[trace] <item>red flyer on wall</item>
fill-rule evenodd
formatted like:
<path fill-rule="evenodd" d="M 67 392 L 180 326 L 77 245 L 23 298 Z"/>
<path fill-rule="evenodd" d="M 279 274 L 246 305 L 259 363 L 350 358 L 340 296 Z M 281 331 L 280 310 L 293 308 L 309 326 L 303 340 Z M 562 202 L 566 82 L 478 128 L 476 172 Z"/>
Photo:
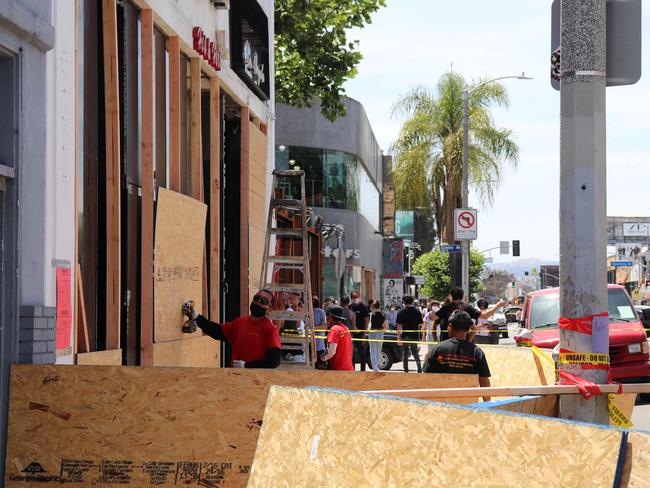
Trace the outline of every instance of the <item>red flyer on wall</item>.
<path fill-rule="evenodd" d="M 56 307 L 57 311 L 56 330 L 56 350 L 65 349 L 69 348 L 71 344 L 71 326 L 72 322 L 71 297 L 70 287 L 71 281 L 71 273 L 69 268 L 56 268 Z"/>

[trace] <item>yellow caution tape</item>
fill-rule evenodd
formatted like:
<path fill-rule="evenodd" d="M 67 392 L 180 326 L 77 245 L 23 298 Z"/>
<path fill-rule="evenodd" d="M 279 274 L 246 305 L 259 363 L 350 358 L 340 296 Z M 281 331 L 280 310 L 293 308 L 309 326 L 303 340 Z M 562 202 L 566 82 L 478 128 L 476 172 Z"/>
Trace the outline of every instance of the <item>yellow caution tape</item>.
<path fill-rule="evenodd" d="M 630 428 L 634 426 L 631 421 L 622 411 L 615 403 L 615 394 L 607 394 L 608 406 L 608 411 L 610 420 L 616 425 L 623 428 Z"/>
<path fill-rule="evenodd" d="M 559 354 L 559 362 L 563 364 L 580 365 L 609 365 L 609 354 L 595 353 L 563 353 L 565 352 Z"/>
<path fill-rule="evenodd" d="M 553 360 L 552 355 L 538 347 L 531 344 L 531 348 L 534 354 L 541 359 L 543 359 L 547 361 L 555 367 L 555 361 Z"/>

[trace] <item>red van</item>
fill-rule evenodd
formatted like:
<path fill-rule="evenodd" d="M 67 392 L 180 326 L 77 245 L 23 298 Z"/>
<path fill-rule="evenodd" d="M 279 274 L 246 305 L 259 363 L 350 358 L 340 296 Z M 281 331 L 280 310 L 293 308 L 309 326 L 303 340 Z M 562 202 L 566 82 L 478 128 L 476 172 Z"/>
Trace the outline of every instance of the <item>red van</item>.
<path fill-rule="evenodd" d="M 648 342 L 641 322 L 626 290 L 623 286 L 609 284 L 608 289 L 608 307 L 610 327 L 609 338 L 610 367 L 612 380 L 622 383 L 650 382 L 650 367 Z M 521 345 L 532 337 L 532 344 L 540 348 L 553 349 L 559 342 L 559 331 L 558 322 L 560 315 L 559 287 L 530 292 L 525 299 L 522 311 L 521 327 L 515 336 L 516 345 Z"/>

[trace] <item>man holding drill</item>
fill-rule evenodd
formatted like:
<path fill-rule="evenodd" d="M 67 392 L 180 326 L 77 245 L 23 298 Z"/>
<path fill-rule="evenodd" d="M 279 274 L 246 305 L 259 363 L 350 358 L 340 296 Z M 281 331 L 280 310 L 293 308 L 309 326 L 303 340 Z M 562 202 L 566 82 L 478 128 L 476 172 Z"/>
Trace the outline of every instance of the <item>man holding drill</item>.
<path fill-rule="evenodd" d="M 261 290 L 254 295 L 250 307 L 250 315 L 237 318 L 231 322 L 220 324 L 209 320 L 196 312 L 194 308 L 194 302 L 189 301 L 183 304 L 182 311 L 193 322 L 207 335 L 217 340 L 228 342 L 232 348 L 232 361 L 234 365 L 242 365 L 247 368 L 277 368 L 281 361 L 281 344 L 278 329 L 268 317 L 267 313 L 273 305 L 273 293 L 268 290 Z"/>

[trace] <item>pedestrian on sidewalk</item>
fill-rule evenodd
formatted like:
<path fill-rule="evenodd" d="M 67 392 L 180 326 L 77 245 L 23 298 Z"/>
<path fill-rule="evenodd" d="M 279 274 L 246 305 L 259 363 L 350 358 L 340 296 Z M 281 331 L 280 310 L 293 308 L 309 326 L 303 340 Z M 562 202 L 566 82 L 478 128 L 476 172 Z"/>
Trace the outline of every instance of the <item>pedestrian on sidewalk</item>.
<path fill-rule="evenodd" d="M 327 347 L 320 359 L 328 362 L 328 369 L 335 370 L 354 371 L 352 360 L 352 344 L 350 330 L 343 324 L 344 316 L 342 307 L 336 306 L 331 306 L 326 310 L 328 330 Z"/>
<path fill-rule="evenodd" d="M 366 363 L 372 369 L 370 359 L 368 343 L 365 339 L 367 339 L 367 331 L 369 326 L 370 314 L 366 305 L 362 302 L 358 291 L 353 291 L 350 295 L 352 302 L 350 309 L 355 315 L 355 323 L 357 332 L 353 334 L 355 339 L 362 339 L 354 341 L 353 363 L 360 363 L 360 371 L 366 371 Z"/>
<path fill-rule="evenodd" d="M 370 358 L 373 371 L 379 372 L 379 357 L 383 346 L 384 332 L 388 326 L 388 319 L 385 314 L 381 312 L 381 304 L 379 300 L 374 300 L 371 305 L 370 328 L 372 332 L 369 333 L 369 338 Z"/>
<path fill-rule="evenodd" d="M 312 300 L 314 319 L 313 327 L 315 331 L 316 340 L 315 341 L 317 357 L 325 350 L 326 342 L 324 338 L 318 338 L 326 335 L 325 334 L 324 330 L 327 326 L 325 309 L 321 308 L 319 299 L 317 295 L 313 295 Z"/>
<path fill-rule="evenodd" d="M 437 345 L 427 357 L 424 369 L 424 373 L 467 374 L 478 374 L 480 387 L 489 387 L 491 375 L 484 352 L 477 346 L 468 340 L 468 335 L 473 324 L 473 320 L 467 312 L 456 310 L 449 319 L 448 330 L 450 338 Z M 484 401 L 490 401 L 490 396 L 483 396 Z"/>
<path fill-rule="evenodd" d="M 398 344 L 402 346 L 403 368 L 405 373 L 409 372 L 408 359 L 411 353 L 416 362 L 418 374 L 422 372 L 421 364 L 418 349 L 418 342 L 420 338 L 423 325 L 423 318 L 421 312 L 415 307 L 413 295 L 405 295 L 403 298 L 404 308 L 398 312 L 396 321 L 398 334 L 397 336 Z"/>
<path fill-rule="evenodd" d="M 439 310 L 440 306 L 438 301 L 433 300 L 429 303 L 428 310 L 424 316 L 425 332 L 423 339 L 427 344 L 427 351 L 430 352 L 435 347 L 434 341 L 435 313 Z"/>
<path fill-rule="evenodd" d="M 271 291 L 263 289 L 257 292 L 250 303 L 250 315 L 237 318 L 231 322 L 220 324 L 209 320 L 195 310 L 193 301 L 185 302 L 182 307 L 182 312 L 206 334 L 214 339 L 228 342 L 232 348 L 232 362 L 230 366 L 236 365 L 247 368 L 277 368 L 281 361 L 281 344 L 278 329 L 266 315 L 273 304 L 273 295 Z"/>

